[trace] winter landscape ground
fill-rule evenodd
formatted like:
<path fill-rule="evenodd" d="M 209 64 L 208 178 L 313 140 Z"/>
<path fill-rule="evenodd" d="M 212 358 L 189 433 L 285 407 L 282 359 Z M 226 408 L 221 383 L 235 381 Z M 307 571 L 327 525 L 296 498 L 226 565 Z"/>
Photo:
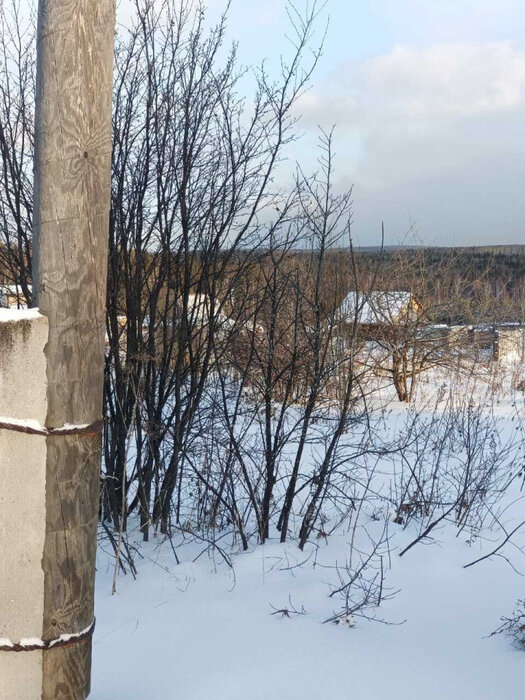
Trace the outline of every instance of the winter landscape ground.
<path fill-rule="evenodd" d="M 244 699 L 368 698 L 449 700 L 517 700 L 523 697 L 524 652 L 507 635 L 490 635 L 523 595 L 525 526 L 518 530 L 497 554 L 470 567 L 464 566 L 493 551 L 523 519 L 523 435 L 524 395 L 504 382 L 495 390 L 488 380 L 455 384 L 437 375 L 423 385 L 413 406 L 397 403 L 386 388 L 374 398 L 386 439 L 402 433 L 418 414 L 420 435 L 426 422 L 439 440 L 436 419 L 446 414 L 450 392 L 476 403 L 494 431 L 501 474 L 495 475 L 491 503 L 464 527 L 458 527 L 457 514 L 446 518 L 425 538 L 400 558 L 399 553 L 420 534 L 432 518 L 415 515 L 406 525 L 393 523 L 392 494 L 399 486 L 399 461 L 390 455 L 377 461 L 368 489 L 374 495 L 331 534 L 312 539 L 301 552 L 293 541 L 280 545 L 276 530 L 264 546 L 253 544 L 247 553 L 215 532 L 216 547 L 185 536 L 174 541 L 178 564 L 170 542 L 158 534 L 148 544 L 129 534 L 130 543 L 136 546 L 137 577 L 119 574 L 116 595 L 112 595 L 115 559 L 112 550 L 102 540 L 98 558 L 93 688 L 92 695 L 96 700 L 123 698 Z M 380 546 L 367 569 L 366 581 L 374 580 L 382 561 L 384 576 L 381 606 L 365 607 L 336 624 L 322 622 L 341 611 L 342 597 L 329 595 L 347 580 L 346 568 L 353 548 L 354 571 L 380 541 Z M 359 603 L 364 595 L 358 581 L 350 602 Z M 412 476 L 418 467 L 415 452 L 411 453 Z M 330 532 L 329 515 L 324 530 Z"/>

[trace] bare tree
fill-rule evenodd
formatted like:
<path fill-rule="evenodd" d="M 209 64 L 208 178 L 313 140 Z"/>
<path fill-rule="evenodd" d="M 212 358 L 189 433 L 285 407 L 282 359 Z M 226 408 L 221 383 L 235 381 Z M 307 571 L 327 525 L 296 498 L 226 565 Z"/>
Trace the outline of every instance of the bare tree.
<path fill-rule="evenodd" d="M 0 274 L 7 282 L 19 285 L 25 299 L 31 301 L 30 283 L 31 277 L 31 241 L 33 206 L 32 172 L 34 147 L 34 108 L 36 57 L 36 31 L 34 17 L 24 18 L 21 6 L 17 1 L 9 5 L 2 4 L 0 8 Z"/>
<path fill-rule="evenodd" d="M 241 73 L 237 68 L 235 46 L 222 64 L 219 55 L 225 36 L 226 17 L 208 33 L 201 14 L 188 6 L 166 1 L 162 6 L 138 6 L 136 22 L 117 49 L 114 124 L 113 224 L 110 240 L 110 280 L 108 294 L 108 334 L 109 338 L 107 408 L 113 419 L 106 440 L 107 504 L 114 520 L 118 519 L 127 429 L 137 393 L 143 398 L 136 432 L 138 493 L 130 508 L 139 505 L 145 537 L 151 520 L 167 533 L 175 500 L 175 523 L 180 522 L 180 503 L 189 447 L 208 379 L 218 359 L 218 337 L 233 330 L 224 322 L 232 294 L 244 268 L 265 243 L 268 232 L 260 214 L 279 196 L 271 188 L 272 174 L 284 146 L 293 138 L 291 108 L 305 86 L 319 54 L 315 51 L 306 70 L 301 63 L 311 38 L 318 7 L 313 5 L 304 17 L 291 9 L 293 40 L 291 60 L 282 64 L 281 82 L 271 82 L 263 69 L 258 70 L 256 99 L 251 109 L 235 93 Z M 118 316 L 125 316 L 125 333 L 119 325 Z"/>

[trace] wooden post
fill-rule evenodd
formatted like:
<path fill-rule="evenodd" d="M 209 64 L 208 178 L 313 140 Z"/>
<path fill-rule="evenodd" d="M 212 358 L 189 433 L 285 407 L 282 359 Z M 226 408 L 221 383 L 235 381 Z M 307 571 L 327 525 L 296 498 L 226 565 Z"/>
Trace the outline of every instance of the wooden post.
<path fill-rule="evenodd" d="M 49 338 L 46 348 L 47 398 L 46 428 L 97 424 L 101 417 L 102 406 L 107 250 L 110 198 L 111 106 L 115 9 L 114 0 L 39 0 L 38 18 L 33 279 L 35 303 L 48 320 Z M 95 429 L 47 436 L 46 481 L 46 528 L 43 559 L 44 581 L 43 641 L 89 629 L 94 616 L 94 584 L 101 447 L 100 435 Z M 91 638 L 86 639 L 43 652 L 43 700 L 84 699 L 90 694 Z"/>

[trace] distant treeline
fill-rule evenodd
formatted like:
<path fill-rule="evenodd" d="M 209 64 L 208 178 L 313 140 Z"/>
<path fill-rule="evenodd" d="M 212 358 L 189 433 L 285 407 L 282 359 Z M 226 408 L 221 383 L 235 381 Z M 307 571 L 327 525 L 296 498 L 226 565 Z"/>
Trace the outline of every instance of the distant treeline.
<path fill-rule="evenodd" d="M 408 251 L 414 251 L 429 250 L 443 252 L 454 252 L 481 254 L 487 253 L 491 254 L 516 255 L 525 256 L 525 245 L 515 244 L 508 244 L 504 245 L 474 246 L 409 246 L 411 245 L 391 246 L 386 245 L 382 248 L 378 246 L 360 246 L 356 247 L 356 251 L 360 253 L 378 253 L 382 251 L 391 252 L 403 250 Z"/>
<path fill-rule="evenodd" d="M 512 321 L 525 323 L 525 245 L 470 248 L 404 248 L 333 249 L 326 252 L 323 264 L 325 271 L 321 300 L 322 307 L 329 308 L 339 305 L 350 290 L 357 289 L 365 294 L 373 289 L 410 291 L 426 305 L 434 309 L 433 320 L 437 323 L 483 323 Z M 220 287 L 226 287 L 235 295 L 229 278 L 237 276 L 236 270 L 245 266 L 243 277 L 257 276 L 271 252 L 262 247 L 256 254 L 253 250 L 223 251 L 218 257 L 225 258 Z M 316 263 L 317 253 L 303 248 L 288 250 L 284 255 L 289 273 L 307 279 Z M 204 264 L 201 253 L 195 252 L 189 255 L 192 261 L 186 281 L 192 291 L 203 291 L 201 284 Z M 167 256 L 169 262 L 166 284 L 169 288 L 182 288 L 184 272 L 188 272 L 187 266 L 178 264 L 177 254 Z M 0 283 L 15 281 L 7 268 L 0 264 Z M 142 258 L 145 268 L 157 265 L 155 256 L 143 251 Z M 124 290 L 119 288 L 118 296 L 121 300 L 121 313 L 127 313 Z M 128 251 L 130 262 L 136 259 L 132 251 Z M 245 286 L 237 284 L 240 293 Z M 252 261 L 246 266 L 247 257 Z M 2 258 L 0 245 L 0 263 Z"/>
<path fill-rule="evenodd" d="M 335 286 L 335 293 L 340 301 L 348 290 L 357 288 L 364 293 L 373 289 L 409 291 L 435 309 L 434 320 L 441 323 L 467 323 L 516 321 L 525 322 L 525 245 L 461 248 L 430 248 L 416 247 L 358 248 L 353 251 L 338 249 L 327 254 L 325 263 L 331 270 L 327 276 Z M 294 251 L 293 256 L 305 264 L 311 254 L 307 251 Z"/>

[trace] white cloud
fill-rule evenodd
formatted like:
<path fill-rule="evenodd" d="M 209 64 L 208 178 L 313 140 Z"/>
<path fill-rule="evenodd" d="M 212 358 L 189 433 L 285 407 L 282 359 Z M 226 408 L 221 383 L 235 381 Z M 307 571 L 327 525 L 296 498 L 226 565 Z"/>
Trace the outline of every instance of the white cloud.
<path fill-rule="evenodd" d="M 369 124 L 381 120 L 410 121 L 415 124 L 423 121 L 513 110 L 525 105 L 525 49 L 519 48 L 508 41 L 483 45 L 467 44 L 442 45 L 425 49 L 400 45 L 395 47 L 391 53 L 368 59 L 360 64 L 346 63 L 323 85 L 303 97 L 300 109 L 309 122 L 323 121 L 327 118 L 340 124 Z"/>
<path fill-rule="evenodd" d="M 525 175 L 525 49 L 509 41 L 483 44 L 444 44 L 426 48 L 397 45 L 390 53 L 343 65 L 326 81 L 304 96 L 299 107 L 306 127 L 336 124 L 337 168 L 343 182 L 355 184 L 355 212 L 357 229 L 376 228 L 383 217 L 399 235 L 409 227 L 409 210 L 430 238 L 438 237 L 444 243 L 458 242 L 517 241 L 524 239 L 525 199 L 520 194 Z"/>
<path fill-rule="evenodd" d="M 509 41 L 484 45 L 455 44 L 439 46 L 423 50 L 412 47 L 398 46 L 388 55 L 369 60 L 363 67 L 365 83 L 368 83 L 369 96 L 379 102 L 383 99 L 392 112 L 416 118 L 462 116 L 510 110 L 523 104 L 525 97 L 525 51 L 514 47 Z"/>

